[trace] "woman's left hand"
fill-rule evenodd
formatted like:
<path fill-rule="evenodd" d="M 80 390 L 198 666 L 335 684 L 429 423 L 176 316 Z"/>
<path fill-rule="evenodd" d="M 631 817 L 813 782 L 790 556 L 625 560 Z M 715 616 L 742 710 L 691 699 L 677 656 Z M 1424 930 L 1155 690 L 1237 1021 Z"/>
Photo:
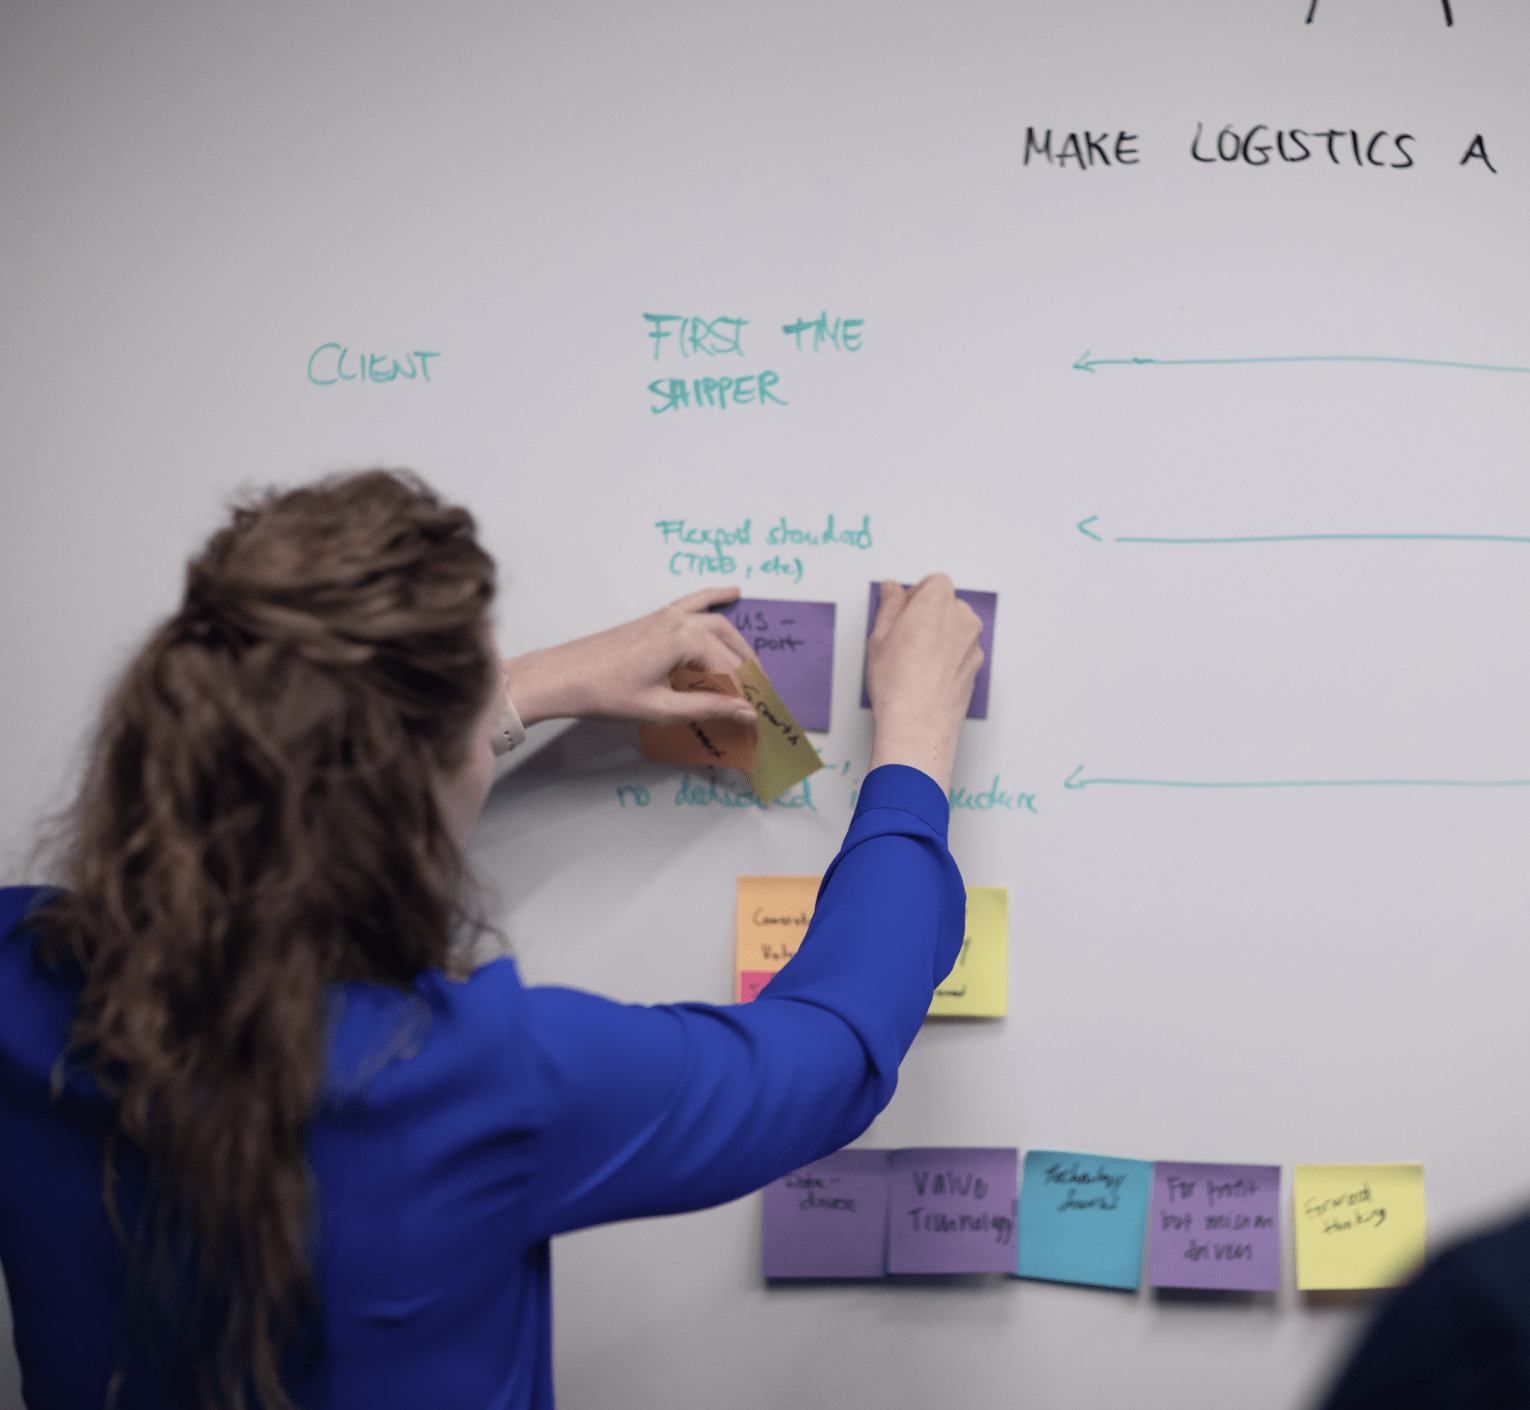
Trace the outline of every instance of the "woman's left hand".
<path fill-rule="evenodd" d="M 619 719 L 655 724 L 701 719 L 725 718 L 751 724 L 756 719 L 754 708 L 739 698 L 701 692 L 675 692 L 669 685 L 669 674 L 677 665 L 728 673 L 746 660 L 759 662 L 743 637 L 727 618 L 708 609 L 737 600 L 741 590 L 730 587 L 697 591 L 639 619 L 560 646 L 535 651 L 504 661 L 505 673 L 511 699 L 523 723 L 568 716 Z"/>

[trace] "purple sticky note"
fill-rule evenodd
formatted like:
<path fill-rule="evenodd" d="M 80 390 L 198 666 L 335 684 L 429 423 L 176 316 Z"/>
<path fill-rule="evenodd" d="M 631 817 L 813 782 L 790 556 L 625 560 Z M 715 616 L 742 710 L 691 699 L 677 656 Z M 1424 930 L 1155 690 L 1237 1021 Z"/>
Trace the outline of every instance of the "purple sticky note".
<path fill-rule="evenodd" d="M 1279 1286 L 1279 1167 L 1168 1162 L 1155 1162 L 1150 1215 L 1150 1284 L 1161 1287 L 1239 1290 L 1276 1290 Z"/>
<path fill-rule="evenodd" d="M 888 1273 L 1008 1273 L 1014 1270 L 1016 1256 L 1014 1238 L 1018 1176 L 1017 1151 L 1011 1148 L 912 1148 L 889 1153 Z"/>
<path fill-rule="evenodd" d="M 985 657 L 976 677 L 966 718 L 987 719 L 992 659 L 997 593 L 957 588 L 955 595 L 974 610 L 982 623 L 980 644 Z M 868 638 L 874 627 L 880 600 L 880 584 L 874 581 L 870 587 L 870 602 L 867 632 Z M 870 702 L 863 682 L 861 704 L 863 708 L 870 708 Z"/>
<path fill-rule="evenodd" d="M 843 1149 L 768 1185 L 764 1191 L 763 1240 L 763 1272 L 765 1277 L 830 1278 L 877 1278 L 886 1271 L 888 1151 L 872 1149 Z"/>
<path fill-rule="evenodd" d="M 836 607 L 835 603 L 743 598 L 717 609 L 732 622 L 758 656 L 766 674 L 780 698 L 804 730 L 826 731 L 830 730 L 834 635 Z"/>

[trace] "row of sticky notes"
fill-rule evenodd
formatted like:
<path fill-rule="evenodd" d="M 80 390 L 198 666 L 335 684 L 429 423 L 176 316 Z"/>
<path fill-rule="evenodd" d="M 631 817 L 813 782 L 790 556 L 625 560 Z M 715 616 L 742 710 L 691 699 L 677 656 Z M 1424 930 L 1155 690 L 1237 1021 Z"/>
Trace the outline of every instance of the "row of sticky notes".
<path fill-rule="evenodd" d="M 1007 1148 L 919 1148 L 902 1150 L 845 1149 L 776 1181 L 764 1191 L 763 1269 L 766 1277 L 867 1278 L 900 1273 L 1009 1273 L 1028 1278 L 1127 1289 L 1140 1286 L 1146 1233 L 1150 1286 L 1169 1288 L 1261 1291 L 1279 1288 L 1280 1167 L 1143 1161 L 1055 1151 L 1028 1151 L 1017 1201 L 1018 1152 Z M 1422 1166 L 1406 1164 L 1298 1165 L 1293 1169 L 1297 1284 L 1303 1291 L 1390 1287 L 1411 1270 L 1424 1255 L 1425 1221 Z"/>
<path fill-rule="evenodd" d="M 821 878 L 814 876 L 746 876 L 738 877 L 735 962 L 735 1002 L 752 1002 L 796 952 L 812 918 Z M 968 887 L 967 892 L 966 932 L 955 966 L 935 991 L 928 1013 L 934 1017 L 1004 1017 L 1007 1006 L 1007 887 Z"/>

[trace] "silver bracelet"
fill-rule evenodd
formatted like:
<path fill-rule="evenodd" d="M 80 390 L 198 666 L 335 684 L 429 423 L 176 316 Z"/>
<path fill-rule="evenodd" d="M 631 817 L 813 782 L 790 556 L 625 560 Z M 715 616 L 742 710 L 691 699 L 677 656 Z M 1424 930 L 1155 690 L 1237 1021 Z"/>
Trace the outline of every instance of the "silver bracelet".
<path fill-rule="evenodd" d="M 493 753 L 497 757 L 509 753 L 525 741 L 527 732 L 509 695 L 508 682 L 504 687 L 503 709 L 492 740 Z"/>

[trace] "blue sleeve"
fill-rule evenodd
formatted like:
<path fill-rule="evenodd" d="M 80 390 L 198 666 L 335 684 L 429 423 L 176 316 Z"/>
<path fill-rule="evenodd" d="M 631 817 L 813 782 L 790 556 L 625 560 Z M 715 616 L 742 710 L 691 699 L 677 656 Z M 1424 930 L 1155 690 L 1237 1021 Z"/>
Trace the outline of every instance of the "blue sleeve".
<path fill-rule="evenodd" d="M 812 922 L 794 958 L 751 1005 L 628 1007 L 579 992 L 548 988 L 526 990 L 526 1015 L 540 1109 L 541 1151 L 531 1202 L 543 1236 L 613 1220 L 700 1208 L 735 1198 L 854 1139 L 892 1098 L 899 1063 L 919 1030 L 935 987 L 953 967 L 965 932 L 963 880 L 946 846 L 948 803 L 938 786 L 918 769 L 888 765 L 868 775 L 841 851 L 824 877 Z"/>

